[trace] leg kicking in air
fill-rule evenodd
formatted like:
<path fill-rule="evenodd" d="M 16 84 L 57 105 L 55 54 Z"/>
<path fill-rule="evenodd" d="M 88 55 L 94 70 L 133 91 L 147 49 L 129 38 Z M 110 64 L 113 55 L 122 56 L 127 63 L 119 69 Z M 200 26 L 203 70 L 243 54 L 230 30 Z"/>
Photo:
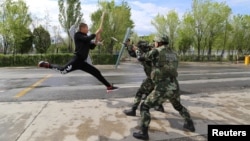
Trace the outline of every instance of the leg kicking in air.
<path fill-rule="evenodd" d="M 62 67 L 55 64 L 50 64 L 49 62 L 41 61 L 38 63 L 38 67 L 42 67 L 56 70 L 60 71 L 62 74 L 66 74 L 75 70 L 81 70 L 86 72 L 92 75 L 105 85 L 107 88 L 107 92 L 110 92 L 118 89 L 119 88 L 114 86 L 105 79 L 99 70 L 92 65 L 86 62 L 89 52 L 90 49 L 94 49 L 98 41 L 96 41 L 100 38 L 100 34 L 102 31 L 101 27 L 97 30 L 95 34 L 87 35 L 88 31 L 88 27 L 87 24 L 83 23 L 82 22 L 79 26 L 79 31 L 75 33 L 74 38 L 75 45 L 76 47 L 75 51 L 74 56 L 66 65 Z M 97 40 L 94 42 L 91 41 L 95 38 Z"/>

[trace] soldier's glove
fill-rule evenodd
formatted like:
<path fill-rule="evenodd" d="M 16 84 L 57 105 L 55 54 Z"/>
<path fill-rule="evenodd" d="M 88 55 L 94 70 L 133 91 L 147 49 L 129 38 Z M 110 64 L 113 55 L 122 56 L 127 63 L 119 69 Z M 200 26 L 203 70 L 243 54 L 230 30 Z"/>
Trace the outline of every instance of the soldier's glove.
<path fill-rule="evenodd" d="M 170 80 L 173 84 L 174 80 L 174 77 L 170 77 Z"/>
<path fill-rule="evenodd" d="M 145 57 L 141 56 L 139 58 L 138 56 L 138 61 L 142 62 L 146 60 Z"/>

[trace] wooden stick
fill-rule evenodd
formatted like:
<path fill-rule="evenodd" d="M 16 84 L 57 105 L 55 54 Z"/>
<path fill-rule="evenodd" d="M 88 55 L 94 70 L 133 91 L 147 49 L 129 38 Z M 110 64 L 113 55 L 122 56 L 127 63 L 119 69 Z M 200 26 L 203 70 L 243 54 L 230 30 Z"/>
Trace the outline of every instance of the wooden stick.
<path fill-rule="evenodd" d="M 105 15 L 105 10 L 102 14 L 101 18 L 101 22 L 99 28 L 102 28 L 103 27 L 103 23 Z"/>
<path fill-rule="evenodd" d="M 103 12 L 101 17 L 101 21 L 99 27 L 99 29 L 102 29 L 105 15 L 105 12 Z M 96 34 L 96 38 L 95 42 L 98 43 L 99 42 L 101 37 L 100 38 L 101 35 L 99 33 L 97 36 Z"/>

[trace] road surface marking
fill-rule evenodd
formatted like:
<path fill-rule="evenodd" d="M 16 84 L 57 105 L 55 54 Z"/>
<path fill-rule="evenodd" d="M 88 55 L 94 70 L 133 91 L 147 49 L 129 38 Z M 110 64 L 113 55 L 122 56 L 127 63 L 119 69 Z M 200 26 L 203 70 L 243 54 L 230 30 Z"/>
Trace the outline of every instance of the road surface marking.
<path fill-rule="evenodd" d="M 44 81 L 53 75 L 50 74 L 48 75 L 47 75 L 32 85 L 23 90 L 16 95 L 15 94 L 15 98 L 19 98 L 23 96 L 33 89 L 39 85 Z"/>

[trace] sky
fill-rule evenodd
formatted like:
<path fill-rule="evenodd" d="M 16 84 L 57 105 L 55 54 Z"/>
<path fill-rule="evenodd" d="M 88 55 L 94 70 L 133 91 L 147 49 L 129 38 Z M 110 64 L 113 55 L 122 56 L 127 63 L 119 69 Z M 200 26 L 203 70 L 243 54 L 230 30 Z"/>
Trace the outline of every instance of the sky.
<path fill-rule="evenodd" d="M 158 14 L 167 14 L 171 10 L 175 10 L 179 14 L 179 18 L 182 18 L 182 15 L 191 9 L 192 0 L 126 0 L 131 8 L 131 12 L 132 14 L 131 18 L 134 22 L 134 30 L 137 34 L 141 36 L 150 34 L 155 33 L 155 29 L 151 24 L 152 19 Z M 60 25 L 58 21 L 58 16 L 59 12 L 58 7 L 58 0 L 24 0 L 29 7 L 29 11 L 33 17 L 43 18 L 48 12 L 50 23 L 51 27 Z M 245 14 L 250 15 L 250 0 L 212 0 L 218 2 L 225 2 L 232 10 L 232 14 L 236 15 L 239 14 Z M 80 0 L 82 9 L 83 17 L 86 23 L 91 26 L 90 15 L 98 9 L 97 4 L 98 0 Z M 120 4 L 121 0 L 115 0 L 116 4 Z"/>

